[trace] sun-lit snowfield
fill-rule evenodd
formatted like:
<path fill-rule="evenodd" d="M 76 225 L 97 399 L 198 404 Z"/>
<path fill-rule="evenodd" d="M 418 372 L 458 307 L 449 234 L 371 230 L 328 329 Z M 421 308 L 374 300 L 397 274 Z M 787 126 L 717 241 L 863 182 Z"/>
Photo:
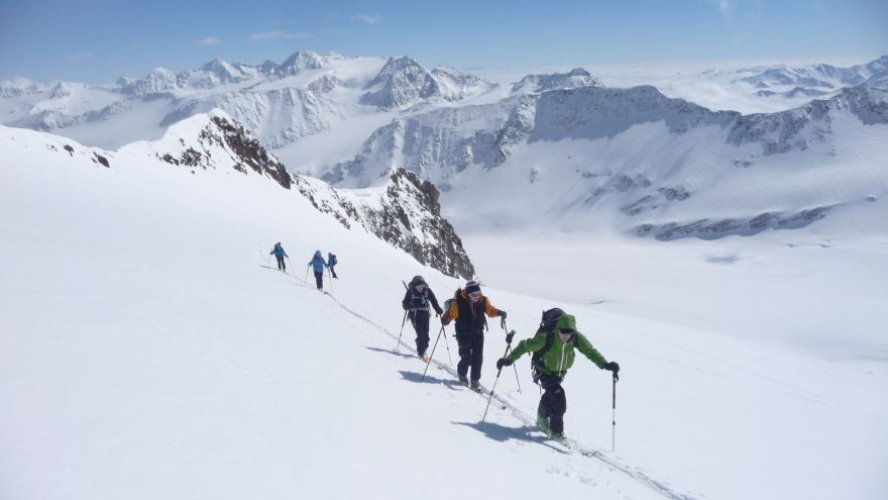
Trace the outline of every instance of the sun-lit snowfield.
<path fill-rule="evenodd" d="M 270 180 L 229 171 L 196 172 L 119 154 L 109 169 L 47 148 L 45 134 L 2 128 L 0 182 L 0 408 L 0 496 L 11 499 L 262 498 L 536 498 L 540 497 L 770 499 L 803 498 L 881 498 L 888 489 L 888 376 L 883 316 L 886 245 L 884 237 L 829 240 L 813 231 L 775 233 L 759 240 L 657 243 L 592 238 L 544 241 L 468 234 L 465 240 L 494 305 L 509 312 L 509 327 L 529 336 L 543 308 L 558 305 L 577 315 L 580 327 L 604 355 L 624 366 L 617 396 L 616 452 L 611 453 L 611 385 L 608 375 L 580 359 L 564 384 L 568 394 L 567 434 L 604 458 L 587 457 L 546 440 L 530 426 L 540 392 L 529 381 L 527 357 L 516 364 L 522 389 L 519 394 L 514 371 L 505 371 L 496 388 L 508 405 L 496 402 L 485 424 L 479 423 L 485 399 L 453 384 L 453 373 L 434 367 L 420 383 L 423 365 L 412 355 L 409 326 L 399 351 L 394 350 L 401 320 L 402 280 L 423 273 L 442 301 L 460 283 L 420 266 L 410 258 L 361 231 L 349 232 Z M 315 249 L 336 251 L 341 261 L 331 297 L 304 286 L 305 264 Z M 497 323 L 490 322 L 482 383 L 494 385 L 493 361 L 506 349 Z M 269 269 L 268 250 L 279 240 L 291 256 L 291 275 Z M 447 366 L 447 349 L 439 345 L 434 359 Z"/>

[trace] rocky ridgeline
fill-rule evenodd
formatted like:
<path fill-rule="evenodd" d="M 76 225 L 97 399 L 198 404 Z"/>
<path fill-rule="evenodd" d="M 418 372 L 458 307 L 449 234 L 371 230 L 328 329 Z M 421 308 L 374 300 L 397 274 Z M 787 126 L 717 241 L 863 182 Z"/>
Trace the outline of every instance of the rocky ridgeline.
<path fill-rule="evenodd" d="M 415 174 L 399 169 L 390 176 L 386 189 L 378 198 L 372 200 L 334 189 L 324 182 L 300 176 L 293 176 L 295 189 L 308 199 L 319 211 L 331 215 L 348 229 L 356 225 L 412 255 L 417 261 L 451 276 L 469 279 L 475 276 L 474 267 L 453 227 L 440 213 L 439 192 L 433 184 L 419 179 Z"/>
<path fill-rule="evenodd" d="M 150 155 L 169 165 L 191 169 L 212 170 L 232 169 L 246 175 L 253 173 L 269 178 L 282 187 L 308 199 L 316 209 L 334 218 L 348 229 L 361 228 L 411 255 L 419 262 L 451 276 L 469 279 L 474 277 L 474 267 L 453 227 L 441 214 L 438 189 L 433 185 L 402 169 L 391 175 L 386 189 L 371 196 L 338 190 L 319 180 L 288 173 L 284 165 L 266 151 L 256 138 L 245 129 L 221 113 L 192 118 L 180 128 L 174 126 L 172 135 L 156 142 L 133 145 L 139 157 L 145 154 L 141 148 L 148 147 Z M 79 146 L 48 143 L 46 148 L 69 156 L 86 155 L 96 165 L 111 169 L 115 154 Z M 203 124 L 195 129 L 193 123 Z"/>
<path fill-rule="evenodd" d="M 200 131 L 192 144 L 180 138 L 176 152 L 155 153 L 160 160 L 173 165 L 206 169 L 231 168 L 245 174 L 251 171 L 271 179 L 287 190 L 295 186 L 295 192 L 305 197 L 320 211 L 333 217 L 347 228 L 360 227 L 410 254 L 417 260 L 448 275 L 469 279 L 474 277 L 474 268 L 453 228 L 440 214 L 439 192 L 435 186 L 402 169 L 391 175 L 386 190 L 375 199 L 339 191 L 320 181 L 288 173 L 283 165 L 260 144 L 258 140 L 243 127 L 216 113 Z"/>

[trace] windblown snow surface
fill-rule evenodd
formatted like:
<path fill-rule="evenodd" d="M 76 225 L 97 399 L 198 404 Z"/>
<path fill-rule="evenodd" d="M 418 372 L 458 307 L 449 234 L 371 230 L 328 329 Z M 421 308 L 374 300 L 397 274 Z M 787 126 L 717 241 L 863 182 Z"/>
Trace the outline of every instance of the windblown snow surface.
<path fill-rule="evenodd" d="M 485 423 L 481 421 L 487 399 L 455 384 L 456 342 L 449 327 L 425 379 L 408 324 L 400 341 L 402 281 L 422 273 L 442 302 L 461 283 L 428 269 L 362 230 L 349 230 L 269 179 L 228 170 L 196 170 L 159 163 L 138 143 L 108 154 L 110 169 L 93 162 L 90 148 L 44 133 L 0 127 L 0 499 L 46 499 L 509 498 L 879 499 L 888 491 L 888 358 L 884 314 L 888 242 L 883 234 L 827 239 L 813 229 L 759 238 L 669 242 L 573 235 L 535 239 L 530 235 L 467 234 L 466 240 L 494 306 L 509 312 L 508 323 L 521 339 L 533 333 L 542 309 L 558 305 L 577 316 L 579 327 L 607 359 L 621 363 L 614 426 L 610 375 L 580 358 L 567 377 L 566 433 L 576 442 L 571 449 L 546 438 L 532 426 L 540 391 L 530 381 L 526 356 L 497 380 L 494 362 L 507 348 L 498 321 L 490 321 L 482 383 L 497 390 Z M 327 295 L 305 284 L 306 264 L 316 249 L 338 253 L 340 279 L 326 284 Z M 267 252 L 279 240 L 290 255 L 290 274 L 277 272 Z"/>

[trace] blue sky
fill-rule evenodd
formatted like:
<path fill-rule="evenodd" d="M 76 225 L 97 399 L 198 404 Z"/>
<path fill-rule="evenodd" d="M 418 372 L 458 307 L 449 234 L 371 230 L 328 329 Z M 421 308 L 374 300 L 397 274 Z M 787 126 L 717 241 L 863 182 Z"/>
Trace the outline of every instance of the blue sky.
<path fill-rule="evenodd" d="M 408 55 L 427 66 L 446 64 L 462 69 L 485 68 L 515 68 L 535 66 L 715 60 L 828 60 L 842 58 L 864 59 L 888 53 L 888 0 L 710 0 L 514 1 L 453 0 L 437 2 L 413 1 L 352 2 L 335 0 L 309 2 L 269 0 L 194 2 L 186 0 L 144 0 L 137 2 L 98 0 L 0 0 L 0 80 L 21 76 L 40 81 L 60 79 L 96 83 L 112 82 L 121 75 L 142 76 L 159 65 L 177 71 L 196 67 L 214 58 L 257 64 L 269 59 L 279 63 L 295 50 L 334 51 L 349 55 Z"/>

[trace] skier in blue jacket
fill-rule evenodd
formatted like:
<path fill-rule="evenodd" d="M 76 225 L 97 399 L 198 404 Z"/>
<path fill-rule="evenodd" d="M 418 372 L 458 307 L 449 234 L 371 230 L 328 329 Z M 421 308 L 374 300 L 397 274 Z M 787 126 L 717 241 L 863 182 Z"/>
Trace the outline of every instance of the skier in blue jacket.
<path fill-rule="evenodd" d="M 325 259 L 324 259 L 320 250 L 317 250 L 314 255 L 312 259 L 308 264 L 308 266 L 312 266 L 316 281 L 316 285 L 318 290 L 323 290 L 323 278 L 324 270 L 327 266 Z"/>
<path fill-rule="evenodd" d="M 278 269 L 282 271 L 286 272 L 286 264 L 284 259 L 289 257 L 282 247 L 280 242 L 277 242 L 274 246 L 269 255 L 275 255 L 277 262 Z"/>

